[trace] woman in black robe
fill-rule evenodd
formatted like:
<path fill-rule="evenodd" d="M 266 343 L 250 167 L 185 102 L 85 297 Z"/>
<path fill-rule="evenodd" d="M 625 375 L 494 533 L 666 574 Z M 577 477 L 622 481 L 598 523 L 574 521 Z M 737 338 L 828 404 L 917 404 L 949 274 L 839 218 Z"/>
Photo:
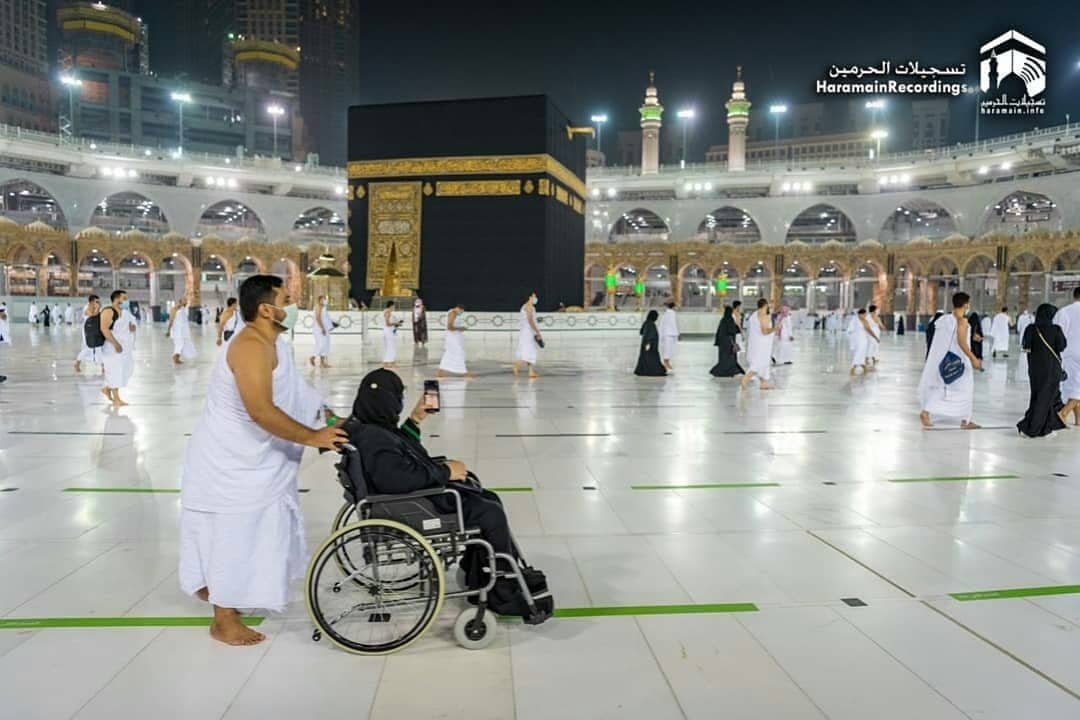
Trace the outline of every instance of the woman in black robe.
<path fill-rule="evenodd" d="M 981 360 L 983 359 L 983 337 L 981 329 L 981 318 L 976 312 L 972 311 L 968 317 L 969 325 L 971 329 L 971 333 L 970 348 L 975 357 Z"/>
<path fill-rule="evenodd" d="M 738 363 L 737 352 L 737 340 L 739 336 L 739 329 L 735 321 L 732 307 L 727 306 L 724 311 L 724 315 L 719 324 L 716 334 L 714 344 L 718 349 L 718 363 L 709 371 L 714 377 L 732 377 L 746 373 Z"/>
<path fill-rule="evenodd" d="M 1029 437 L 1041 437 L 1067 427 L 1062 417 L 1066 415 L 1060 393 L 1061 372 L 1062 368 L 1060 358 L 1067 344 L 1063 330 L 1052 322 L 1057 309 L 1052 304 L 1041 304 L 1037 310 L 1034 323 L 1027 328 L 1021 341 L 1021 350 L 1028 353 L 1028 371 L 1030 386 L 1030 397 L 1029 406 L 1023 418 L 1017 425 L 1018 431 Z"/>
<path fill-rule="evenodd" d="M 426 315 L 426 308 L 419 297 L 414 302 L 413 320 L 412 329 L 415 345 L 422 347 L 428 343 L 428 329 Z"/>
<path fill-rule="evenodd" d="M 650 310 L 639 332 L 641 338 L 639 357 L 634 374 L 640 376 L 666 376 L 667 371 L 661 361 L 659 353 L 659 335 L 656 322 L 659 316 L 657 310 Z"/>
<path fill-rule="evenodd" d="M 429 489 L 452 487 L 459 492 L 466 527 L 479 527 L 483 539 L 490 543 L 495 552 L 519 557 L 501 501 L 497 494 L 480 488 L 461 461 L 431 457 L 421 442 L 420 426 L 427 416 L 423 397 L 402 424 L 398 425 L 403 408 L 405 388 L 399 376 L 390 370 L 377 369 L 365 376 L 357 392 L 351 415 L 342 426 L 361 456 L 365 477 L 373 493 L 395 495 Z M 472 589 L 485 583 L 482 565 L 487 557 L 486 552 L 469 547 L 462 558 L 461 566 L 466 575 L 466 584 Z M 505 610 L 499 603 L 518 594 L 516 580 L 500 578 L 490 597 L 491 609 L 500 614 Z M 450 514 L 455 511 L 454 502 L 448 494 L 428 498 L 440 513 Z"/>

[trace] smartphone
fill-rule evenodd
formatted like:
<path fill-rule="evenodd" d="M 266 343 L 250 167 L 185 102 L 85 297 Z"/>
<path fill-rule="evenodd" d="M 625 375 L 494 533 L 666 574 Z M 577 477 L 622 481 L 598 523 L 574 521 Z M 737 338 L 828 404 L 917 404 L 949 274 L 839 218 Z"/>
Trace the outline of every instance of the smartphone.
<path fill-rule="evenodd" d="M 440 393 L 439 382 L 435 380 L 426 380 L 424 383 L 424 408 L 427 413 L 436 413 L 440 411 Z"/>

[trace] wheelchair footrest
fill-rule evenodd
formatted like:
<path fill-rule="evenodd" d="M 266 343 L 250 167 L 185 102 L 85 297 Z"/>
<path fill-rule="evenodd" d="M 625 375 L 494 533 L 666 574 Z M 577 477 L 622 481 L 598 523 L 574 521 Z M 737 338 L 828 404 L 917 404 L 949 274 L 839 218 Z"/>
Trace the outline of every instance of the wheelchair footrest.
<path fill-rule="evenodd" d="M 542 624 L 552 617 L 552 613 L 544 611 L 538 611 L 534 613 L 531 613 L 525 617 L 523 619 L 524 624 L 531 625 L 538 625 Z"/>

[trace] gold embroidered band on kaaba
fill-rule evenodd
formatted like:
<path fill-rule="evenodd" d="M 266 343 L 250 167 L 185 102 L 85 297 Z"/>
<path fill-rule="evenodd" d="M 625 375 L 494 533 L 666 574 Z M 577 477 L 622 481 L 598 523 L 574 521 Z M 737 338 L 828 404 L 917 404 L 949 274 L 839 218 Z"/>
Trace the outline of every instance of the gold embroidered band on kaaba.
<path fill-rule="evenodd" d="M 347 166 L 349 179 L 377 179 L 401 177 L 423 177 L 457 175 L 499 175 L 522 174 L 546 174 L 557 180 L 581 197 L 585 198 L 586 184 L 570 170 L 551 156 L 546 154 L 532 155 L 480 156 L 393 159 L 350 161 Z"/>

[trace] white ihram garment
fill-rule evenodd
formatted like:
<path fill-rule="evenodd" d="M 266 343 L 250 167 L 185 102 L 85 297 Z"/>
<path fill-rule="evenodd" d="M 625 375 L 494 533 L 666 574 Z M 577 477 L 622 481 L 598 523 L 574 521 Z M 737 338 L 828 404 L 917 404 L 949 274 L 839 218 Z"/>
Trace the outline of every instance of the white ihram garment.
<path fill-rule="evenodd" d="M 770 377 L 773 343 L 773 334 L 766 335 L 761 328 L 760 316 L 755 312 L 749 319 L 747 323 L 748 344 L 747 353 L 747 374 L 754 373 L 764 381 L 768 381 Z"/>
<path fill-rule="evenodd" d="M 136 330 L 130 329 L 137 326 L 137 319 L 128 309 L 121 310 L 121 315 L 113 330 L 114 335 L 123 348 L 123 357 L 122 382 L 125 387 L 130 381 L 135 368 L 135 361 L 134 354 L 136 346 Z"/>
<path fill-rule="evenodd" d="M 534 333 L 529 324 L 527 306 L 523 305 L 519 313 L 519 337 L 517 351 L 517 360 L 523 362 L 534 365 L 536 364 L 538 355 L 538 346 L 536 342 Z"/>
<path fill-rule="evenodd" d="M 194 359 L 197 354 L 191 336 L 190 326 L 188 318 L 188 309 L 186 306 L 179 309 L 175 316 L 170 334 L 173 344 L 173 355 L 179 355 L 181 360 L 186 361 Z"/>
<path fill-rule="evenodd" d="M 63 317 L 65 323 L 71 326 L 74 322 L 75 315 L 74 314 L 74 309 L 69 305 L 65 308 Z"/>
<path fill-rule="evenodd" d="M 445 339 L 445 348 L 439 366 L 441 370 L 457 374 L 467 374 L 464 331 L 459 329 L 448 329 Z M 459 314 L 455 319 L 454 328 L 461 328 L 461 318 Z"/>
<path fill-rule="evenodd" d="M 993 318 L 991 331 L 992 341 L 992 353 L 1007 353 L 1009 349 L 1009 342 L 1010 338 L 1009 329 L 1009 319 L 1007 314 L 1003 313 L 999 313 Z"/>
<path fill-rule="evenodd" d="M 787 318 L 781 318 L 778 322 L 778 328 L 775 341 L 775 356 L 778 364 L 784 364 L 792 362 L 794 354 L 793 343 L 793 332 L 794 316 L 789 315 Z"/>
<path fill-rule="evenodd" d="M 318 322 L 312 324 L 312 333 L 315 344 L 314 355 L 323 358 L 328 358 L 330 351 L 330 332 L 332 325 L 329 312 L 325 305 L 317 310 L 322 321 L 325 331 L 319 328 Z"/>
<path fill-rule="evenodd" d="M 679 334 L 676 311 L 674 309 L 668 308 L 664 313 L 661 319 L 659 330 L 659 347 L 661 359 L 667 361 L 674 359 L 678 348 Z"/>
<path fill-rule="evenodd" d="M 384 353 L 383 358 L 383 364 L 395 363 L 397 354 L 396 328 L 393 324 L 395 319 L 392 313 L 391 313 L 383 328 Z"/>
<path fill-rule="evenodd" d="M 872 339 L 860 320 L 858 314 L 852 318 L 848 326 L 847 330 L 849 337 L 849 342 L 852 356 L 851 367 L 861 366 L 865 366 L 868 358 L 871 347 Z"/>
<path fill-rule="evenodd" d="M 0 344 L 11 344 L 10 323 L 8 319 L 0 319 Z M 0 310 L 4 311 L 5 315 L 7 315 L 7 307 L 5 303 L 0 303 Z"/>
<path fill-rule="evenodd" d="M 930 414 L 959 419 L 966 422 L 970 421 L 973 414 L 974 392 L 974 369 L 966 354 L 961 350 L 957 337 L 957 319 L 952 313 L 941 316 L 935 324 L 934 336 L 918 388 L 920 408 Z M 964 371 L 960 378 L 946 386 L 938 367 L 949 350 L 963 360 Z"/>
<path fill-rule="evenodd" d="M 89 307 L 83 309 L 83 323 L 79 330 L 81 341 L 81 349 L 75 361 L 81 363 L 85 362 L 98 363 L 101 361 L 101 348 L 91 348 L 87 345 L 85 333 L 85 323 L 88 318 L 93 316 L 89 312 Z"/>
<path fill-rule="evenodd" d="M 1061 354 L 1062 364 L 1068 375 L 1067 381 L 1061 384 L 1061 393 L 1063 400 L 1080 399 L 1080 299 L 1058 310 L 1054 317 L 1054 323 L 1062 328 L 1066 338 L 1067 346 Z"/>
<path fill-rule="evenodd" d="M 306 559 L 302 516 L 298 505 L 297 476 L 304 447 L 267 433 L 250 418 L 239 395 L 226 352 L 219 355 L 209 382 L 206 406 L 189 442 L 182 475 L 181 498 L 182 507 L 179 578 L 181 589 L 190 595 L 206 586 L 211 604 L 229 608 L 261 608 L 280 612 L 287 606 L 290 582 L 302 576 Z M 294 365 L 291 346 L 280 335 L 276 341 L 277 366 L 272 375 L 274 405 L 299 423 L 315 428 L 323 404 L 320 395 L 301 378 Z"/>
<path fill-rule="evenodd" d="M 1028 353 L 1020 351 L 1016 377 L 1017 382 L 1028 382 Z M 1030 313 L 1026 311 L 1017 318 L 1016 328 L 1017 327 L 1018 338 L 1022 341 L 1026 330 L 1034 321 L 1034 316 Z"/>
<path fill-rule="evenodd" d="M 134 339 L 127 337 L 131 335 L 126 326 L 121 330 L 123 313 L 122 311 L 111 327 L 114 337 L 121 347 L 119 353 L 107 339 L 100 351 L 105 373 L 104 383 L 106 388 L 118 389 L 126 386 L 127 380 L 125 371 L 126 367 L 126 358 L 131 351 L 128 341 Z"/>

